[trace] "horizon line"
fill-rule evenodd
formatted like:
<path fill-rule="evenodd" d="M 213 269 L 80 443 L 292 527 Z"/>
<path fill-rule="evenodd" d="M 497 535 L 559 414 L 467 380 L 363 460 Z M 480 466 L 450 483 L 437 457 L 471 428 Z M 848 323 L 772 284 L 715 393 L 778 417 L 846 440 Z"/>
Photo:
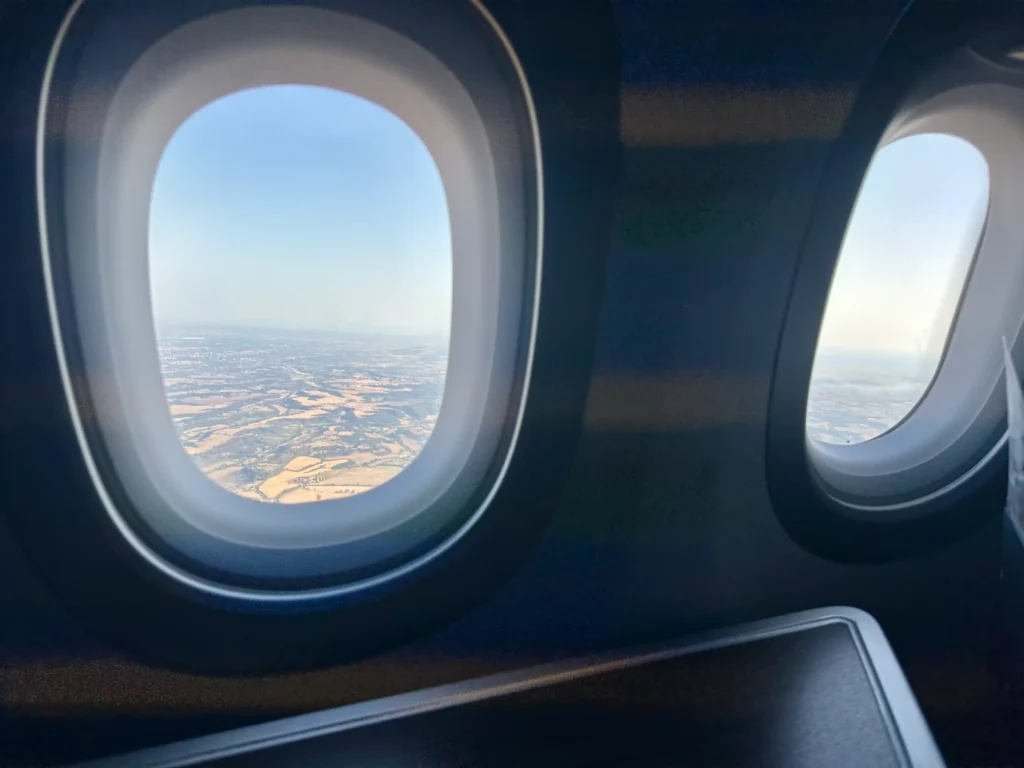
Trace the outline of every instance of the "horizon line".
<path fill-rule="evenodd" d="M 334 328 L 322 326 L 292 326 L 259 324 L 239 322 L 233 323 L 217 322 L 213 323 L 181 321 L 170 321 L 158 322 L 154 321 L 154 327 L 158 334 L 170 330 L 180 331 L 185 330 L 197 333 L 225 331 L 247 331 L 301 333 L 315 333 L 356 336 L 382 336 L 414 338 L 449 339 L 451 334 L 440 331 L 398 327 L 386 328 Z"/>

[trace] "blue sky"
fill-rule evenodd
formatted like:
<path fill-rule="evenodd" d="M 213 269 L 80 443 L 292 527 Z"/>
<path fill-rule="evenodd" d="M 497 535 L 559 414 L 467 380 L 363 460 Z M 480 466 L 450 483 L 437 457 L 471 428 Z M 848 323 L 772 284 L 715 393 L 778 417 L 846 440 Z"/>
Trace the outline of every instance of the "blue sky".
<path fill-rule="evenodd" d="M 450 230 L 443 186 L 431 155 L 413 131 L 389 111 L 348 93 L 308 86 L 271 86 L 235 93 L 202 108 L 182 125 L 167 146 L 154 183 L 150 227 L 151 285 L 158 324 L 186 323 L 197 327 L 225 324 L 370 332 L 449 333 L 452 272 Z M 876 155 L 863 186 L 835 273 L 819 349 L 861 358 L 874 354 L 882 361 L 905 355 L 933 366 L 941 350 L 987 207 L 987 169 L 980 153 L 964 141 L 943 135 L 922 135 L 889 144 Z"/>
<path fill-rule="evenodd" d="M 980 235 L 988 205 L 988 169 L 981 152 L 962 139 L 940 134 L 923 134 L 899 140 L 881 149 L 873 160 L 860 191 L 833 280 L 818 347 L 859 367 L 871 356 L 880 367 L 891 367 L 896 357 L 913 358 L 915 368 L 929 376 L 938 363 Z"/>
<path fill-rule="evenodd" d="M 452 266 L 449 221 L 443 186 L 432 157 L 415 133 L 394 114 L 359 97 L 324 88 L 288 85 L 257 88 L 230 95 L 201 108 L 179 128 L 164 152 L 155 180 L 150 211 L 150 279 L 157 326 L 179 323 L 200 326 L 225 324 L 367 332 L 448 334 L 450 321 Z"/>

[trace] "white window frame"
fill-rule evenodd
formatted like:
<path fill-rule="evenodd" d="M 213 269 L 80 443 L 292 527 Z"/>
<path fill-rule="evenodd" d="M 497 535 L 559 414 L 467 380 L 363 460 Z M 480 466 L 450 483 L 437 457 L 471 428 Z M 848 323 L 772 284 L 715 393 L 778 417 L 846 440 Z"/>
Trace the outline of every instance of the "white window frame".
<path fill-rule="evenodd" d="M 407 37 L 367 19 L 321 8 L 290 6 L 244 7 L 207 16 L 178 28 L 147 51 L 119 83 L 104 122 L 98 153 L 66 151 L 63 216 L 75 316 L 57 301 L 49 252 L 46 179 L 46 109 L 41 110 L 37 148 L 37 181 L 50 313 L 71 414 L 92 479 L 112 522 L 139 554 L 164 573 L 194 588 L 220 595 L 281 601 L 345 593 L 407 573 L 443 552 L 483 514 L 497 490 L 513 452 L 528 391 L 539 304 L 542 192 L 539 135 L 526 80 L 507 40 L 489 13 L 476 6 L 508 52 L 527 106 L 531 136 L 505 136 L 504 155 L 498 155 L 469 92 L 443 63 Z M 148 271 L 149 205 L 155 175 L 165 146 L 184 121 L 209 102 L 242 89 L 277 84 L 304 84 L 339 89 L 365 98 L 393 112 L 416 132 L 435 159 L 448 201 L 453 257 L 452 313 L 448 376 L 436 427 L 420 453 L 397 477 L 358 496 L 286 508 L 237 496 L 207 478 L 182 448 L 166 403 L 153 319 Z M 313 579 L 391 561 L 464 520 L 454 532 L 429 551 L 384 573 L 323 588 L 288 590 L 233 585 L 196 575 L 150 547 L 120 508 L 99 468 L 83 421 L 93 418 L 126 499 L 137 516 L 165 545 L 189 559 L 248 580 Z M 85 414 L 69 372 L 64 340 L 73 335 L 79 344 L 94 412 Z M 483 502 L 466 516 L 466 504 L 496 461 L 501 468 Z M 532 159 L 538 189 L 528 191 L 514 168 L 523 155 Z M 535 271 L 526 271 L 527 220 L 535 221 L 537 251 Z M 47 106 L 49 81 L 73 11 L 60 31 L 47 68 L 42 104 Z M 527 360 L 516 384 L 517 361 L 525 343 Z M 72 92 L 71 103 L 88 104 L 88 92 Z M 509 158 L 512 144 L 521 155 Z"/>
<path fill-rule="evenodd" d="M 949 85 L 950 73 L 960 71 L 955 65 L 924 86 L 894 120 L 879 143 L 879 148 L 904 138 L 925 133 L 941 133 L 963 138 L 979 150 L 989 169 L 989 205 L 986 220 L 949 335 L 944 356 L 924 397 L 900 424 L 876 438 L 854 445 L 830 445 L 806 436 L 807 457 L 822 488 L 848 516 L 873 519 L 881 513 L 888 521 L 918 517 L 934 500 L 953 491 L 991 461 L 1005 442 L 1002 340 L 1004 336 L 1019 355 L 1023 350 L 1017 342 L 1024 320 L 1024 303 L 1021 298 L 1024 281 L 1024 220 L 1019 209 L 1024 197 L 1024 89 L 1005 82 L 968 82 Z"/>

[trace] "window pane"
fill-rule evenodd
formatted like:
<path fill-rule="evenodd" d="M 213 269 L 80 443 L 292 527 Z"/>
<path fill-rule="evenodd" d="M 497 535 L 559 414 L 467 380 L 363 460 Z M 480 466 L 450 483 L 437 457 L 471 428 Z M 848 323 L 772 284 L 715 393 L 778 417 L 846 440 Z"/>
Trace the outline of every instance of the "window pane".
<path fill-rule="evenodd" d="M 920 134 L 893 142 L 877 152 L 867 172 L 847 230 L 833 278 L 819 339 L 809 392 L 807 429 L 810 436 L 827 443 L 854 444 L 874 438 L 900 423 L 918 403 L 937 373 L 984 223 L 988 205 L 988 167 L 981 153 L 964 139 L 942 134 Z"/>
<path fill-rule="evenodd" d="M 150 282 L 167 403 L 184 449 L 210 479 L 238 495 L 266 502 L 299 503 L 341 498 L 371 489 L 395 476 L 419 454 L 438 417 L 446 377 L 451 308 L 452 258 L 447 202 L 438 170 L 422 140 L 397 116 L 357 96 L 330 89 L 307 86 L 268 86 L 235 93 L 201 108 L 175 132 L 161 159 L 152 194 L 150 225 Z"/>

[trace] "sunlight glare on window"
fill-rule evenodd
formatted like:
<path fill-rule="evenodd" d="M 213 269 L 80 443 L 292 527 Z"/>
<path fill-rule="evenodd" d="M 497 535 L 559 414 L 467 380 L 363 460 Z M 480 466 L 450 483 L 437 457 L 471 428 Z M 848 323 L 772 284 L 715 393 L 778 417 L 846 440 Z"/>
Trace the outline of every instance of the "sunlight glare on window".
<path fill-rule="evenodd" d="M 354 95 L 327 88 L 289 84 L 248 89 L 214 101 L 193 114 L 174 134 L 161 159 L 151 197 L 149 235 L 150 288 L 167 404 L 184 450 L 211 480 L 239 496 L 264 502 L 303 503 L 340 499 L 372 489 L 397 475 L 420 453 L 438 418 L 446 378 L 452 290 L 452 251 L 447 202 L 440 174 L 428 149 L 408 125 L 386 109 Z"/>
<path fill-rule="evenodd" d="M 870 164 L 849 223 L 834 274 L 818 342 L 810 386 L 806 423 L 809 436 L 824 443 L 851 444 L 865 442 L 890 430 L 908 416 L 927 391 L 940 365 L 983 228 L 988 207 L 989 181 L 987 161 L 971 143 L 947 134 L 919 134 L 895 141 L 878 151 Z"/>

